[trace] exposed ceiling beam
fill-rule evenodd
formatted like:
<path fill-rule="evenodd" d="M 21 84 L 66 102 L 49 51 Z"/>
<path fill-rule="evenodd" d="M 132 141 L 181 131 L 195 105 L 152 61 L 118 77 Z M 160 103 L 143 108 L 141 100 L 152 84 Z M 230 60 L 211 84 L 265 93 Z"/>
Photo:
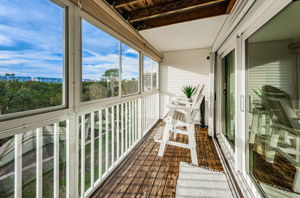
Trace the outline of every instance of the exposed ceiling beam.
<path fill-rule="evenodd" d="M 143 30 L 158 27 L 177 23 L 194 20 L 198 19 L 205 18 L 222 15 L 225 14 L 228 5 L 228 1 L 227 1 L 220 3 L 212 7 L 208 6 L 204 7 L 201 7 L 197 9 L 190 10 L 189 12 L 185 12 L 175 13 L 171 15 L 166 15 L 163 17 L 154 18 L 142 21 L 133 22 L 132 25 L 138 30 Z"/>
<path fill-rule="evenodd" d="M 160 4 L 156 6 L 148 8 L 141 9 L 130 13 L 127 17 L 128 17 L 130 23 L 139 21 L 146 20 L 158 17 L 163 17 L 161 16 L 182 12 L 207 6 L 209 6 L 227 1 L 228 0 L 188 0 L 184 1 L 177 1 L 169 3 L 164 4 Z"/>
<path fill-rule="evenodd" d="M 112 1 L 112 4 L 114 8 L 120 8 L 126 6 L 142 1 L 143 0 L 116 0 Z"/>
<path fill-rule="evenodd" d="M 236 1 L 237 0 L 230 0 L 226 10 L 226 14 L 229 14 L 234 6 Z"/>

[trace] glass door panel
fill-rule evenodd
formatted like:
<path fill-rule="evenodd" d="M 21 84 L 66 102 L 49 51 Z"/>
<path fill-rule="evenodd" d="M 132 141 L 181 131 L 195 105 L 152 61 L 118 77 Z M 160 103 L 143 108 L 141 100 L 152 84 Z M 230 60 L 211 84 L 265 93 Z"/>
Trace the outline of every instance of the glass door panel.
<path fill-rule="evenodd" d="M 233 50 L 227 55 L 222 59 L 222 65 L 224 73 L 223 74 L 224 83 L 223 87 L 224 107 L 224 111 L 223 115 L 225 120 L 225 124 L 224 129 L 223 131 L 224 135 L 232 146 L 236 145 L 235 144 L 235 51 Z"/>

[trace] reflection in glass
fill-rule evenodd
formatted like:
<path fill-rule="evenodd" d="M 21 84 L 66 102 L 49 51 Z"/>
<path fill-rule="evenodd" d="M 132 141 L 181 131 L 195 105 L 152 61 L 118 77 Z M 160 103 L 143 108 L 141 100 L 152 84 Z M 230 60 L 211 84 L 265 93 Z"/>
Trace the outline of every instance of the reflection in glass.
<path fill-rule="evenodd" d="M 296 0 L 251 36 L 247 39 L 247 45 L 248 89 L 248 106 L 247 119 L 249 136 L 248 143 L 248 163 L 249 171 L 263 190 L 266 197 L 291 197 L 295 198 L 300 197 L 300 116 L 299 112 L 300 84 L 300 66 L 299 62 L 300 44 L 300 28 L 297 24 L 300 17 L 300 2 Z"/>
<path fill-rule="evenodd" d="M 6 138 L 0 140 L 0 195 L 4 197 L 10 198 L 14 197 L 14 161 L 15 163 L 14 154 L 15 151 L 14 146 L 14 136 Z"/>

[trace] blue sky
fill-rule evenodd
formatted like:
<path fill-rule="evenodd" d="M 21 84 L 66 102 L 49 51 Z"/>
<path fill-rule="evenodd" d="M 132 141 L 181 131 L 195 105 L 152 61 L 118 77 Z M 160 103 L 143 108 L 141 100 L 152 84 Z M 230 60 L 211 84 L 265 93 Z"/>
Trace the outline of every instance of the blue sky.
<path fill-rule="evenodd" d="M 94 26 L 83 19 L 82 24 L 82 49 L 83 79 L 99 79 L 102 75 L 107 69 L 119 69 L 119 48 L 120 42 L 116 39 L 105 32 Z M 139 62 L 138 57 L 138 52 L 132 49 L 126 45 L 122 43 L 122 71 L 123 69 L 122 78 L 125 79 L 138 78 L 138 66 Z"/>
<path fill-rule="evenodd" d="M 63 60 L 62 56 L 63 42 L 63 9 L 48 0 L 1 0 L 0 7 L 0 75 L 7 73 L 14 73 L 21 76 L 28 76 L 63 77 Z"/>
<path fill-rule="evenodd" d="M 63 39 L 64 9 L 55 4 L 49 0 L 0 0 L 0 75 L 7 73 L 14 73 L 20 76 L 28 76 L 59 77 L 63 77 Z M 82 43 L 83 73 L 83 78 L 95 79 L 99 79 L 105 70 L 119 67 L 119 41 L 94 26 L 83 20 L 82 23 L 82 33 L 83 39 Z M 123 79 L 130 79 L 138 76 L 138 53 L 134 50 L 125 45 L 122 47 L 123 55 L 122 59 L 123 67 Z"/>

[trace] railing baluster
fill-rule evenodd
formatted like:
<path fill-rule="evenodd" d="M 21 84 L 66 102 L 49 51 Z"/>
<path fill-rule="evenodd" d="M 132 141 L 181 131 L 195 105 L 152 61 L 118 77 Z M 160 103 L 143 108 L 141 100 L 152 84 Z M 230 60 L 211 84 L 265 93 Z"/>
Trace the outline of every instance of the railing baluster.
<path fill-rule="evenodd" d="M 17 134 L 13 137 L 15 138 L 14 144 L 15 152 L 14 151 L 15 157 L 15 165 L 14 186 L 14 197 L 17 198 L 21 198 L 22 196 L 22 144 L 22 134 Z"/>
<path fill-rule="evenodd" d="M 132 131 L 132 144 L 136 143 L 135 142 L 135 137 L 134 122 L 134 101 L 131 101 L 131 106 L 132 104 L 131 113 L 132 111 L 131 116 L 132 114 L 131 119 L 132 127 L 131 125 Z"/>
<path fill-rule="evenodd" d="M 59 127 L 59 123 L 55 123 L 54 126 L 54 194 L 54 198 L 58 198 L 59 196 L 59 132 L 60 134 Z"/>
<path fill-rule="evenodd" d="M 125 106 L 125 152 L 127 151 L 128 147 L 128 104 L 126 101 Z"/>
<path fill-rule="evenodd" d="M 36 171 L 37 176 L 36 183 L 36 197 L 38 198 L 42 198 L 42 190 L 43 172 L 43 154 L 42 156 L 43 148 L 43 143 L 42 130 L 41 128 L 37 128 L 36 131 L 36 158 L 37 162 Z"/>
<path fill-rule="evenodd" d="M 91 185 L 93 188 L 94 184 L 94 162 L 95 154 L 94 156 L 95 152 L 95 126 L 94 124 L 95 120 L 95 116 L 94 112 L 91 112 L 91 120 L 90 118 L 91 124 L 91 179 L 90 177 L 91 181 Z"/>
<path fill-rule="evenodd" d="M 139 98 L 138 101 L 137 112 L 138 110 L 138 139 L 140 139 L 142 135 L 141 136 L 142 132 L 142 119 L 143 121 L 142 116 L 143 118 L 142 113 L 142 98 Z"/>
<path fill-rule="evenodd" d="M 107 174 L 108 169 L 108 165 L 109 167 L 108 162 L 109 162 L 108 159 L 109 161 L 108 154 L 108 147 L 109 149 L 108 144 L 109 128 L 109 112 L 108 107 L 104 110 L 106 110 L 105 123 L 106 126 L 105 127 L 106 140 L 105 149 L 105 154 L 106 152 L 105 156 L 106 160 L 105 162 L 106 162 L 105 167 L 105 171 Z"/>
<path fill-rule="evenodd" d="M 102 109 L 98 112 L 99 114 L 99 118 L 98 123 L 99 121 L 99 179 L 103 178 L 102 177 L 102 142 L 103 136 L 102 131 L 103 133 L 102 122 L 103 124 L 102 119 Z"/>
<path fill-rule="evenodd" d="M 123 157 L 124 151 L 124 104 L 121 104 L 121 154 Z"/>
<path fill-rule="evenodd" d="M 85 115 L 81 115 L 81 192 L 80 190 L 81 194 L 81 198 L 84 198 L 85 190 Z"/>
<path fill-rule="evenodd" d="M 136 140 L 135 129 L 135 100 L 133 100 L 132 103 L 132 131 L 133 137 L 132 140 L 133 138 L 133 142 L 134 144 Z"/>
<path fill-rule="evenodd" d="M 111 163 L 113 167 L 114 164 L 114 152 L 115 148 L 114 150 L 115 144 L 115 135 L 114 137 L 115 131 L 115 127 L 114 112 L 114 108 L 115 110 L 114 106 L 112 106 L 111 121 L 111 131 L 112 135 L 111 142 L 111 147 L 112 145 L 111 149 L 112 155 L 111 153 L 112 158 L 111 156 Z"/>
<path fill-rule="evenodd" d="M 129 124 L 128 128 L 130 129 L 128 129 L 129 135 L 129 148 L 131 147 L 132 143 L 132 105 L 130 100 L 128 103 L 129 107 L 128 108 L 129 114 L 128 119 L 129 117 L 128 123 L 129 121 L 128 125 Z"/>
<path fill-rule="evenodd" d="M 119 115 L 120 111 L 119 113 L 119 107 L 121 106 L 117 105 L 117 123 L 116 121 L 117 125 L 117 134 L 116 132 L 117 136 L 117 161 L 119 161 L 119 160 L 120 144 L 119 146 L 120 142 L 119 139 L 120 141 L 119 135 L 120 137 L 120 126 L 119 119 L 120 113 Z"/>
<path fill-rule="evenodd" d="M 138 113 L 137 115 L 138 107 L 138 100 L 135 100 L 135 131 L 136 141 L 138 138 Z"/>

